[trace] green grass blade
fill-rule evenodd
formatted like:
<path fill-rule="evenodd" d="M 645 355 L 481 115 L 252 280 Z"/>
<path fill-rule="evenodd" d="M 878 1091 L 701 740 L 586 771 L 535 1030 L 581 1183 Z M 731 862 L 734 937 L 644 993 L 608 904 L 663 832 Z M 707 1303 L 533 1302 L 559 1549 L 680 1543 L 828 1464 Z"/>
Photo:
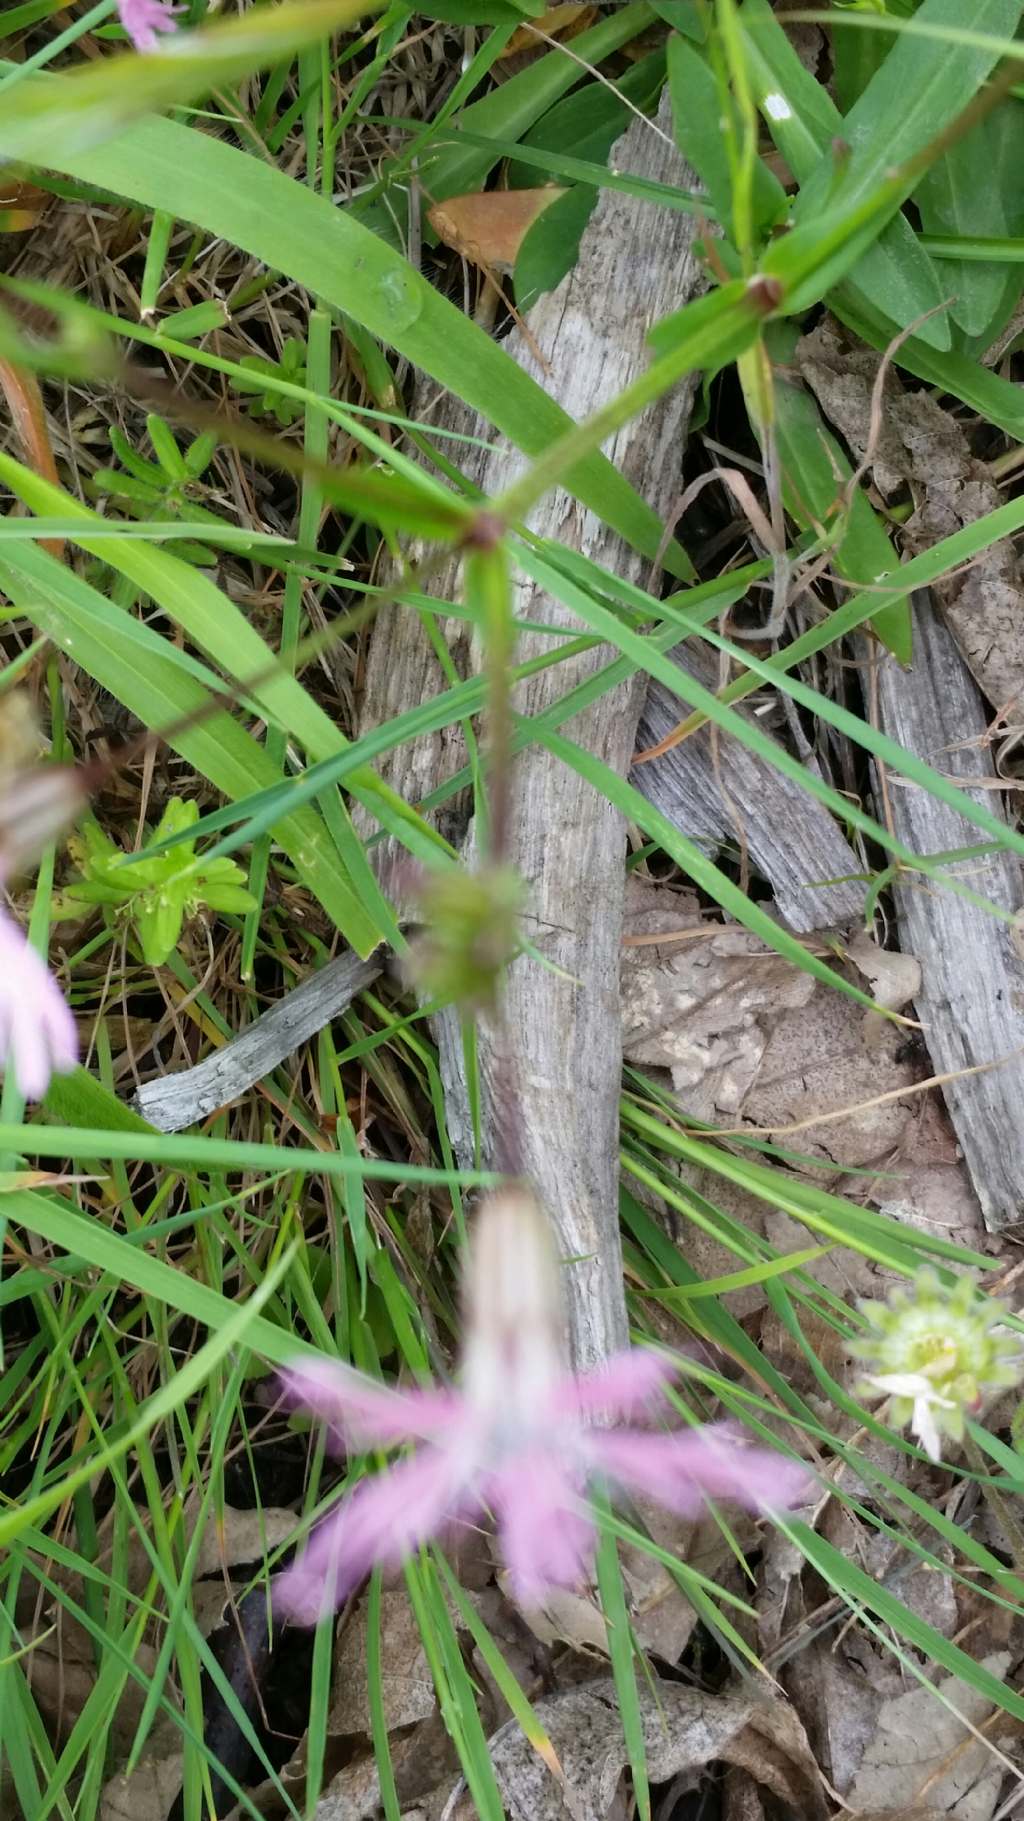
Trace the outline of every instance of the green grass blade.
<path fill-rule="evenodd" d="M 64 652 L 129 709 L 145 727 L 158 728 L 209 706 L 210 694 L 184 674 L 176 663 L 157 654 L 166 642 L 153 635 L 145 654 L 133 639 L 119 635 L 112 616 L 119 614 L 128 625 L 131 618 L 48 553 L 28 544 L 5 548 L 0 556 L 0 579 L 13 602 Z M 321 818 L 310 808 L 285 817 L 275 825 L 276 837 L 340 931 L 352 929 L 367 954 L 379 939 L 339 862 Z M 173 736 L 169 744 L 230 799 L 246 795 L 257 782 L 269 788 L 279 780 L 264 750 L 226 713 L 215 713 L 201 723 Z"/>
<path fill-rule="evenodd" d="M 50 138 L 38 161 L 148 208 L 162 210 L 244 250 L 272 270 L 282 272 L 326 304 L 344 312 L 478 410 L 530 456 L 564 435 L 571 421 L 521 367 L 397 253 L 346 211 L 265 163 L 211 137 L 169 120 L 147 118 L 104 145 L 83 147 L 72 140 Z M 588 506 L 638 548 L 654 556 L 662 539 L 660 522 L 608 460 L 594 451 L 560 479 Z M 23 158 L 18 131 L 7 132 L 6 115 L 0 113 L 0 154 Z M 46 78 L 48 86 L 68 79 Z"/>
<path fill-rule="evenodd" d="M 5 142 L 9 156 L 25 163 L 50 165 L 55 144 L 80 148 L 115 135 L 141 114 L 166 108 L 232 83 L 298 49 L 354 22 L 363 13 L 374 10 L 373 0 L 291 0 L 287 8 L 261 8 L 258 12 L 220 21 L 195 32 L 181 31 L 142 58 L 131 52 L 86 63 L 58 80 L 24 80 L 4 101 Z"/>

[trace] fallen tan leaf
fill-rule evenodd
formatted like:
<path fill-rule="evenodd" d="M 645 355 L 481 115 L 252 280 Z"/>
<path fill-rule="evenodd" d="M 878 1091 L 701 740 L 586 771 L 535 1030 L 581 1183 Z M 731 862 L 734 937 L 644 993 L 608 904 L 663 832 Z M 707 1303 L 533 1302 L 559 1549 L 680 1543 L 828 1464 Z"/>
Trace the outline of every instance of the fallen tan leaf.
<path fill-rule="evenodd" d="M 441 241 L 465 258 L 487 270 L 506 274 L 513 270 L 523 238 L 544 210 L 566 193 L 564 188 L 550 184 L 539 188 L 470 193 L 445 199 L 428 210 L 428 220 Z"/>
<path fill-rule="evenodd" d="M 989 1746 L 1004 1747 L 1017 1729 L 1010 1716 L 998 1716 L 994 1728 L 986 1728 L 987 1744 L 973 1735 L 965 1721 L 977 1730 L 998 1712 L 989 1698 L 954 1676 L 946 1676 L 937 1684 L 942 1700 L 928 1687 L 916 1687 L 885 1703 L 879 1714 L 875 1736 L 868 1746 L 847 1800 L 855 1813 L 884 1806 L 901 1811 L 922 1801 L 959 1821 L 991 1821 L 1006 1767 Z M 1006 1651 L 986 1657 L 981 1666 L 996 1677 L 1004 1677 L 1012 1659 Z"/>
<path fill-rule="evenodd" d="M 921 984 L 921 966 L 916 957 L 880 948 L 865 930 L 861 930 L 847 946 L 847 954 L 870 984 L 872 996 L 881 1007 L 895 1012 L 915 998 Z"/>
<path fill-rule="evenodd" d="M 380 1642 L 381 1690 L 385 1723 L 389 1732 L 429 1717 L 436 1708 L 437 1698 L 419 1628 L 405 1591 L 383 1592 L 380 1601 Z M 334 1691 L 328 1722 L 328 1732 L 342 1736 L 371 1734 L 371 1721 L 367 1675 L 368 1601 L 361 1601 L 342 1630 L 335 1650 Z"/>
<path fill-rule="evenodd" d="M 683 1104 L 692 1117 L 718 1122 L 725 1116 L 739 1114 L 761 1066 L 775 1019 L 786 1010 L 804 1011 L 814 991 L 814 981 L 740 927 L 703 920 L 693 893 L 678 893 L 633 879 L 628 884 L 624 930 L 627 937 L 661 935 L 667 939 L 665 947 L 644 943 L 623 949 L 621 972 L 624 1055 L 638 1066 L 667 1068 Z M 680 931 L 692 931 L 697 940 L 680 942 Z"/>
<path fill-rule="evenodd" d="M 826 1812 L 820 1781 L 801 1724 L 788 1704 L 751 1691 L 710 1696 L 695 1688 L 663 1682 L 638 1689 L 650 1780 L 654 1784 L 668 1783 L 685 1772 L 698 1772 L 713 1764 L 740 1764 L 780 1800 L 791 1805 L 804 1821 L 821 1821 Z M 560 1789 L 514 1721 L 501 1728 L 488 1744 L 509 1821 L 610 1821 L 621 1796 L 627 1758 L 616 1691 L 610 1678 L 570 1689 L 535 1704 L 538 1720 L 548 1733 L 566 1777 L 565 1790 Z M 452 1821 L 470 1821 L 475 1811 L 466 1795 L 452 1809 Z"/>
<path fill-rule="evenodd" d="M 179 1750 L 165 1756 L 147 1755 L 130 1776 L 116 1775 L 103 1788 L 100 1806 L 100 1821 L 165 1821 L 182 1786 L 182 1755 Z"/>

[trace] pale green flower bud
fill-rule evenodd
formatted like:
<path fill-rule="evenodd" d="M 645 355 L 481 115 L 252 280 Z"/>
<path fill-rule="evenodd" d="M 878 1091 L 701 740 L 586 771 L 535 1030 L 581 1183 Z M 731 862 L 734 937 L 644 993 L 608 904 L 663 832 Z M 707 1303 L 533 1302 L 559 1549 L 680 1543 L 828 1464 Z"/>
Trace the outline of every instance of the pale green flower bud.
<path fill-rule="evenodd" d="M 513 872 L 500 868 L 487 868 L 472 872 L 456 869 L 424 875 L 417 894 L 424 929 L 413 945 L 409 968 L 419 989 L 432 998 L 473 1008 L 493 1005 L 502 971 L 516 954 L 518 914 L 523 896 L 522 886 Z"/>
<path fill-rule="evenodd" d="M 941 1435 L 959 1441 L 963 1437 L 966 1416 L 979 1411 L 985 1394 L 1017 1384 L 1024 1375 L 1024 1361 L 1018 1341 L 1001 1326 L 1008 1312 L 1006 1306 L 981 1291 L 969 1273 L 947 1288 L 932 1269 L 925 1266 L 910 1285 L 894 1288 L 886 1302 L 870 1301 L 859 1304 L 869 1331 L 852 1349 L 867 1369 L 857 1391 L 862 1397 L 882 1392 L 891 1398 L 889 1418 L 895 1428 L 908 1424 L 931 1459 L 941 1460 Z"/>

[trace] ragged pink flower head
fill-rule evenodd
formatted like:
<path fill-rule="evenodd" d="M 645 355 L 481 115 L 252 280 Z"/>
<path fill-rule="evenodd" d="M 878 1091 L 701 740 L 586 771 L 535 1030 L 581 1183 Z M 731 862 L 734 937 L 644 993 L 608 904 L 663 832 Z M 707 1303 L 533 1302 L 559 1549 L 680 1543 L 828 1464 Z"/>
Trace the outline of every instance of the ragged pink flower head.
<path fill-rule="evenodd" d="M 18 1086 L 25 1099 L 39 1099 L 46 1093 L 52 1072 L 67 1072 L 76 1066 L 78 1051 L 75 1023 L 58 985 L 14 918 L 0 907 L 0 1067 L 12 1066 Z"/>
<path fill-rule="evenodd" d="M 461 1389 L 395 1392 L 339 1364 L 300 1361 L 283 1376 L 288 1399 L 323 1418 L 342 1447 L 385 1447 L 410 1441 L 420 1444 L 411 1456 L 376 1477 L 365 1478 L 314 1533 L 303 1556 L 278 1579 L 275 1592 L 276 1609 L 299 1623 L 313 1623 L 352 1593 L 376 1563 L 394 1567 L 447 1524 L 489 1511 L 494 1515 L 512 1590 L 522 1605 L 536 1605 L 552 1587 L 574 1585 L 587 1575 L 595 1532 L 586 1490 L 593 1479 L 605 1479 L 689 1517 L 711 1498 L 727 1498 L 759 1512 L 785 1508 L 808 1487 L 807 1471 L 778 1453 L 744 1445 L 734 1427 L 724 1424 L 692 1430 L 608 1429 L 608 1421 L 641 1417 L 655 1404 L 673 1370 L 668 1361 L 640 1348 L 625 1352 L 594 1371 L 570 1376 L 563 1367 L 557 1267 L 544 1214 L 530 1195 L 521 1191 L 503 1191 L 488 1198 L 477 1213 L 468 1277 L 467 1330 Z"/>
<path fill-rule="evenodd" d="M 133 46 L 138 52 L 149 52 L 158 48 L 160 34 L 171 34 L 177 30 L 174 16 L 185 8 L 163 4 L 158 0 L 118 0 L 118 10 L 121 23 Z"/>

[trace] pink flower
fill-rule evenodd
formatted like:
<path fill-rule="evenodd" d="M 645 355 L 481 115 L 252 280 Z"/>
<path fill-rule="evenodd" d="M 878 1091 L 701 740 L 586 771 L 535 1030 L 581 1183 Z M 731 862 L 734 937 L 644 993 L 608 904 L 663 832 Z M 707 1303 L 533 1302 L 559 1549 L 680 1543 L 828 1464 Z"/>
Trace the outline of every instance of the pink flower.
<path fill-rule="evenodd" d="M 27 1099 L 39 1099 L 46 1093 L 52 1072 L 67 1072 L 76 1066 L 78 1051 L 75 1023 L 56 982 L 16 921 L 0 908 L 0 1061 L 12 1064 L 20 1093 Z"/>
<path fill-rule="evenodd" d="M 606 1479 L 685 1515 L 697 1514 L 708 1498 L 728 1498 L 759 1512 L 793 1504 L 808 1485 L 807 1471 L 778 1453 L 745 1445 L 727 1423 L 691 1430 L 607 1429 L 600 1420 L 637 1418 L 656 1404 L 673 1369 L 667 1360 L 635 1348 L 582 1375 L 566 1374 L 560 1358 L 557 1281 L 544 1215 L 524 1191 L 505 1191 L 488 1198 L 478 1212 L 470 1261 L 469 1318 L 461 1390 L 389 1391 L 343 1365 L 300 1361 L 283 1376 L 288 1398 L 326 1420 L 336 1441 L 347 1447 L 419 1442 L 414 1454 L 377 1476 L 365 1478 L 315 1531 L 303 1555 L 277 1582 L 275 1603 L 284 1616 L 310 1624 L 345 1600 L 377 1562 L 392 1567 L 451 1522 L 493 1512 L 513 1592 L 523 1605 L 537 1604 L 551 1587 L 573 1585 L 586 1576 L 594 1542 L 594 1523 L 586 1493 L 592 1479 Z"/>
<path fill-rule="evenodd" d="M 139 52 L 153 51 L 158 48 L 159 34 L 171 34 L 177 29 L 173 15 L 181 12 L 184 8 L 164 5 L 160 0 L 118 0 L 118 10 L 121 23 L 133 46 Z"/>

